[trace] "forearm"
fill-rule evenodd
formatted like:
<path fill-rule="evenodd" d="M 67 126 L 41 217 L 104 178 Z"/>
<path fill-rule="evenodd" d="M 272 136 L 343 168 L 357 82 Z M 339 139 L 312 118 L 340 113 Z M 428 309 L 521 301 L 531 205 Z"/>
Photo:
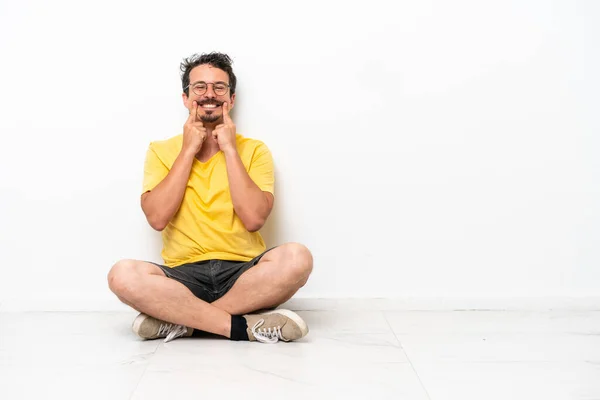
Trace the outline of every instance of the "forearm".
<path fill-rule="evenodd" d="M 257 231 L 263 226 L 270 211 L 269 203 L 264 193 L 254 182 L 248 174 L 237 151 L 233 149 L 224 151 L 226 162 L 231 197 L 235 212 L 242 221 L 247 230 L 251 232 Z"/>
<path fill-rule="evenodd" d="M 184 196 L 193 162 L 195 155 L 188 152 L 182 151 L 177 158 L 167 176 L 150 192 L 144 195 L 142 199 L 142 208 L 150 225 L 157 230 L 162 231 L 177 212 L 180 206 Z"/>

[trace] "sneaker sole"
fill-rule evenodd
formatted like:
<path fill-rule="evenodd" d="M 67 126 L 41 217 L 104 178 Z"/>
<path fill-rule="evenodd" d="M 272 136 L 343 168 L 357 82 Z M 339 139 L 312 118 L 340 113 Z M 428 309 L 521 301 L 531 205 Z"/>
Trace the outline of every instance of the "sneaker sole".
<path fill-rule="evenodd" d="M 299 315 L 292 311 L 284 309 L 279 309 L 277 310 L 271 311 L 263 313 L 260 315 L 277 314 L 281 314 L 289 318 L 297 324 L 301 331 L 303 337 L 307 335 L 309 331 L 308 327 L 306 323 Z"/>
<path fill-rule="evenodd" d="M 133 323 L 132 328 L 132 329 L 136 335 L 143 339 L 148 339 L 143 337 L 139 334 L 140 327 L 144 320 L 148 318 L 148 317 L 149 316 L 142 313 L 141 314 L 137 316 Z"/>

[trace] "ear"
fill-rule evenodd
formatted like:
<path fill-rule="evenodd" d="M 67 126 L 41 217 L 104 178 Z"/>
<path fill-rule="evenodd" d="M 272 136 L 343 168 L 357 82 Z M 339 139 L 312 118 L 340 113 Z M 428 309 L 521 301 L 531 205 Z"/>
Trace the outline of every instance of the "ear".
<path fill-rule="evenodd" d="M 230 101 L 228 101 L 229 108 L 230 112 L 234 107 L 235 101 L 235 97 L 236 95 L 234 94 L 230 96 Z"/>
<path fill-rule="evenodd" d="M 182 95 L 183 102 L 184 106 L 188 109 L 190 109 L 190 106 L 188 104 L 189 99 L 185 92 L 183 92 Z"/>

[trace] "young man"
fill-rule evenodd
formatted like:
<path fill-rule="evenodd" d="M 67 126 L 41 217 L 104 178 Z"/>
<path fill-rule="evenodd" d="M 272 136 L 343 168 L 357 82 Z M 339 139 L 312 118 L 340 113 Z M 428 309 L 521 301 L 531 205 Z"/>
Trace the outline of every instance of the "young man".
<path fill-rule="evenodd" d="M 291 298 L 306 282 L 312 270 L 313 261 L 310 251 L 302 244 L 288 243 L 267 251 L 259 230 L 268 218 L 274 203 L 274 173 L 271 153 L 264 143 L 236 134 L 236 127 L 229 114 L 235 103 L 236 79 L 228 56 L 219 52 L 186 58 L 181 65 L 184 104 L 190 113 L 181 135 L 150 143 L 145 162 L 141 206 L 150 225 L 162 233 L 164 265 L 135 260 L 121 260 L 112 267 L 108 275 L 109 286 L 122 302 L 141 312 L 132 325 L 134 332 L 146 340 L 164 337 L 166 341 L 182 336 L 192 336 L 194 329 L 225 336 L 233 340 L 249 340 L 269 343 L 296 340 L 308 334 L 307 324 L 293 311 L 279 309 L 265 313 L 252 313 L 258 310 L 275 307 Z"/>

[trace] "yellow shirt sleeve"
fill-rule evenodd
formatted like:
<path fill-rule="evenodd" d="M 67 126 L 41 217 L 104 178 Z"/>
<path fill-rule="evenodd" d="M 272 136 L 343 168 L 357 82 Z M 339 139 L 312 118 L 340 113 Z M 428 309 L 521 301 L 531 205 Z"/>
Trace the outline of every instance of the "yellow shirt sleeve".
<path fill-rule="evenodd" d="M 274 194 L 274 166 L 271 152 L 264 143 L 260 143 L 254 152 L 248 173 L 250 177 L 261 190 Z"/>
<path fill-rule="evenodd" d="M 143 189 L 142 194 L 153 189 L 166 177 L 169 171 L 167 167 L 160 159 L 156 153 L 151 143 L 147 151 L 144 166 Z"/>

